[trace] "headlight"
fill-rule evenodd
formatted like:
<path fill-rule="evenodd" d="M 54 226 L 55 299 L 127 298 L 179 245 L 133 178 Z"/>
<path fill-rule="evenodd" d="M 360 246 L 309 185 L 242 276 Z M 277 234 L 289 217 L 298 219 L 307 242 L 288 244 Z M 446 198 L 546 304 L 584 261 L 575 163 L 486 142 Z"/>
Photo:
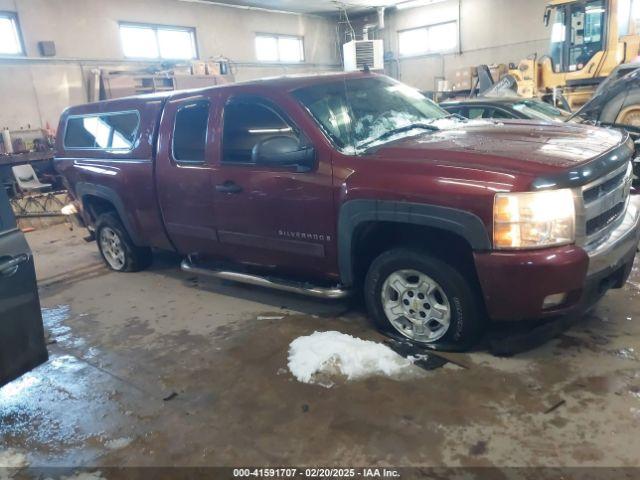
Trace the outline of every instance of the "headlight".
<path fill-rule="evenodd" d="M 495 195 L 494 204 L 494 247 L 498 249 L 516 249 L 539 248 L 569 244 L 575 242 L 575 208 L 573 194 L 570 189 L 562 189 L 537 192 L 515 193 L 500 193 Z"/>

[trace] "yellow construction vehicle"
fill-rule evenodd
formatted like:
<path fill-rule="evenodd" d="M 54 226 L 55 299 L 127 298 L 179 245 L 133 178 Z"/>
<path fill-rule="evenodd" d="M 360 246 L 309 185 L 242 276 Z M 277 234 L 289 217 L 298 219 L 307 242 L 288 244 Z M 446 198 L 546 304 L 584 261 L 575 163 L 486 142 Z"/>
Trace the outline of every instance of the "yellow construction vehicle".
<path fill-rule="evenodd" d="M 518 94 L 525 97 L 539 97 L 573 110 L 587 102 L 594 94 L 600 83 L 609 77 L 618 66 L 636 61 L 640 53 L 640 36 L 636 34 L 634 10 L 640 8 L 640 0 L 553 0 L 547 5 L 544 17 L 545 23 L 551 26 L 551 46 L 549 54 L 540 58 L 530 57 L 509 70 L 509 75 L 515 79 Z M 629 124 L 625 116 L 639 117 L 638 108 L 620 113 L 624 117 L 617 118 L 615 124 Z"/>

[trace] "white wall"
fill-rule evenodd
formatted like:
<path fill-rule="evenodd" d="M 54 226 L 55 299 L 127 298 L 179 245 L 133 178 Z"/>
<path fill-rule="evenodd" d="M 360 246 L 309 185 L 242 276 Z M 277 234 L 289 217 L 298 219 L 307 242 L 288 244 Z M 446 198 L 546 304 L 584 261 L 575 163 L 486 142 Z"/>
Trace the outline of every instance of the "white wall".
<path fill-rule="evenodd" d="M 460 34 L 461 38 L 459 52 L 443 55 L 432 55 L 408 58 L 400 58 L 398 64 L 388 64 L 388 70 L 403 81 L 423 89 L 431 89 L 435 87 L 434 79 L 449 75 L 458 68 L 483 64 L 516 62 L 534 53 L 542 55 L 547 53 L 550 33 L 544 25 L 542 20 L 547 0 L 449 0 L 444 2 L 424 7 L 396 11 L 389 10 L 385 29 L 382 33 L 382 37 L 385 41 L 385 51 L 391 51 L 398 59 L 398 32 L 402 30 L 454 20 L 459 21 Z"/>
<path fill-rule="evenodd" d="M 237 63 L 236 78 L 242 80 L 274 75 L 333 69 L 337 68 L 335 28 L 331 21 L 320 17 L 286 14 L 218 6 L 175 0 L 0 0 L 0 11 L 17 12 L 26 50 L 26 58 L 0 58 L 0 128 L 6 126 L 13 130 L 26 127 L 41 128 L 48 123 L 55 128 L 60 113 L 67 105 L 87 102 L 87 76 L 91 69 L 100 67 L 147 66 L 138 62 L 129 62 L 124 58 L 119 37 L 118 21 L 126 21 L 195 27 L 200 60 L 222 55 Z M 265 65 L 255 61 L 254 38 L 257 32 L 300 35 L 304 37 L 305 63 L 297 65 Z M 55 41 L 57 53 L 54 59 L 40 58 L 37 42 L 48 40 Z"/>

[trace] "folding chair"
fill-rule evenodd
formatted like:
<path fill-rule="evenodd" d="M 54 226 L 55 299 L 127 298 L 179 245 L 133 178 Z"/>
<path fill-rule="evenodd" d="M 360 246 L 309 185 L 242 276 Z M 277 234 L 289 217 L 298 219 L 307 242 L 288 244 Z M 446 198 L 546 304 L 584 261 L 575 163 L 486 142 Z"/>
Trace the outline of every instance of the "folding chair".
<path fill-rule="evenodd" d="M 19 188 L 23 192 L 41 192 L 51 188 L 51 184 L 45 184 L 40 182 L 32 166 L 28 164 L 13 166 L 12 170 Z"/>

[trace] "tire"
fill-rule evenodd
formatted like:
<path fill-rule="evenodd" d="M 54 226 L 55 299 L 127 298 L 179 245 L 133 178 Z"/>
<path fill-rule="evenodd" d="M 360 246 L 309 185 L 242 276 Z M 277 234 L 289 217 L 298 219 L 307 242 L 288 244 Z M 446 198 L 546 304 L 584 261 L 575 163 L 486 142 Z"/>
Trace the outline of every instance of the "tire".
<path fill-rule="evenodd" d="M 364 285 L 364 297 L 368 312 L 378 327 L 382 330 L 417 344 L 445 350 L 466 350 L 478 341 L 484 325 L 484 314 L 478 299 L 477 290 L 454 266 L 420 251 L 402 248 L 397 248 L 385 252 L 373 261 L 367 273 Z"/>
<path fill-rule="evenodd" d="M 96 239 L 100 253 L 106 265 L 112 270 L 122 272 L 134 272 L 142 270 L 150 266 L 152 261 L 152 253 L 150 248 L 146 247 L 139 247 L 134 244 L 118 216 L 112 212 L 99 215 L 96 225 Z"/>

